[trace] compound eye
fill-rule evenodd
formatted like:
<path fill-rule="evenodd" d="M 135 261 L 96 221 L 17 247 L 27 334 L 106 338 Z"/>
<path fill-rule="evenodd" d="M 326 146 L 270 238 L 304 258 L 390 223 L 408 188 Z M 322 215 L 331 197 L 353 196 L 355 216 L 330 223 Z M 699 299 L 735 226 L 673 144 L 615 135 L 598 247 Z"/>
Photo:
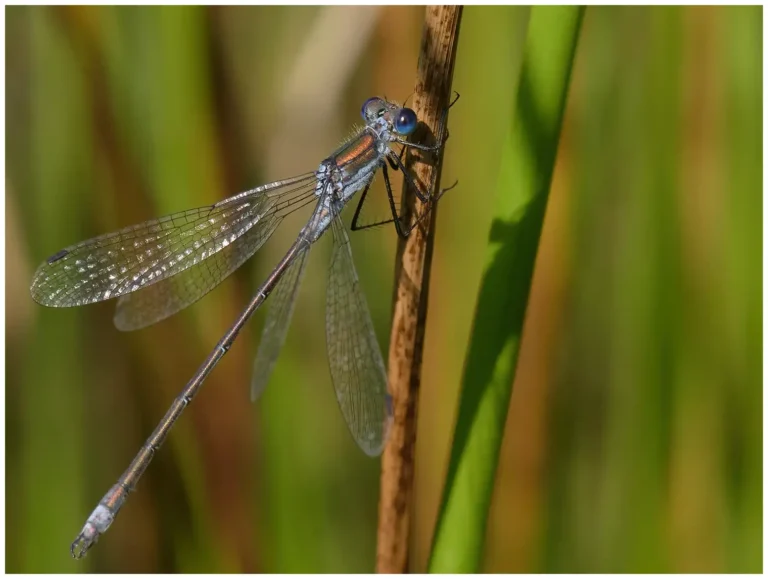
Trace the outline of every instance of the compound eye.
<path fill-rule="evenodd" d="M 379 117 L 384 112 L 383 101 L 378 97 L 372 97 L 365 101 L 361 109 L 361 116 L 365 121 L 372 120 Z"/>
<path fill-rule="evenodd" d="M 398 111 L 394 125 L 395 130 L 400 134 L 407 135 L 413 132 L 417 125 L 417 118 L 416 113 L 411 109 L 407 108 L 403 108 Z"/>

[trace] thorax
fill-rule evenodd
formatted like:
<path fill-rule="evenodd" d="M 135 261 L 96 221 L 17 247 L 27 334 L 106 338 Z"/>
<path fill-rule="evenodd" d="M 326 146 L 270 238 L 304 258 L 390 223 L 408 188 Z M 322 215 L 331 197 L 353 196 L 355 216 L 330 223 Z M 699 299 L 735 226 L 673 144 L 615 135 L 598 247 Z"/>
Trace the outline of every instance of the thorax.
<path fill-rule="evenodd" d="M 308 233 L 313 242 L 329 225 L 334 215 L 339 214 L 351 197 L 369 183 L 390 150 L 389 141 L 385 132 L 380 133 L 370 127 L 365 127 L 342 145 L 320 164 L 316 173 L 318 177 L 316 195 L 320 200 L 308 225 Z"/>

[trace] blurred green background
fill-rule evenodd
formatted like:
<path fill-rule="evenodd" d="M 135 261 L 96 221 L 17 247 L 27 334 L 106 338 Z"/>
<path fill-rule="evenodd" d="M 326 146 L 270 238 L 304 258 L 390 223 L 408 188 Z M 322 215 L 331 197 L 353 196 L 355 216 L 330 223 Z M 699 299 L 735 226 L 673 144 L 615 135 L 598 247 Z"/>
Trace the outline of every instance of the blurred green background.
<path fill-rule="evenodd" d="M 267 392 L 257 405 L 249 404 L 250 373 L 264 312 L 251 323 L 185 414 L 108 533 L 81 563 L 72 560 L 67 549 L 91 510 L 128 464 L 177 393 L 290 242 L 301 220 L 288 220 L 250 263 L 196 306 L 147 330 L 125 334 L 114 329 L 112 302 L 67 310 L 48 310 L 33 304 L 27 289 L 36 265 L 63 246 L 146 219 L 205 204 L 273 179 L 312 169 L 347 135 L 365 98 L 379 94 L 402 101 L 412 92 L 424 9 L 417 7 L 119 8 L 6 7 L 6 558 L 8 571 L 367 572 L 374 569 L 379 463 L 358 451 L 336 407 L 325 356 L 324 311 L 328 240 L 314 249 L 287 342 Z M 589 7 L 585 13 L 549 205 L 541 242 L 490 518 L 484 570 L 490 572 L 762 571 L 761 217 L 762 213 L 762 7 Z M 445 473 L 459 386 L 493 206 L 500 152 L 513 108 L 529 9 L 468 7 L 463 17 L 453 86 L 463 97 L 454 109 L 443 177 L 460 183 L 440 205 L 427 332 L 419 428 L 411 568 L 424 571 Z M 396 241 L 392 230 L 382 228 L 352 235 L 355 258 L 384 353 L 387 348 Z"/>

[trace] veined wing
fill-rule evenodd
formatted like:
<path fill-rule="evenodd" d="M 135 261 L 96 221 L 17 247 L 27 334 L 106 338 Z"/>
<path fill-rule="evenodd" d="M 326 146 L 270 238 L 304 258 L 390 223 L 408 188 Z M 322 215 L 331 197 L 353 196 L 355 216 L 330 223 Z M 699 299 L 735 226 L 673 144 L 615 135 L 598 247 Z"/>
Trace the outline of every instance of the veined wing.
<path fill-rule="evenodd" d="M 298 195 L 282 193 L 279 199 L 271 202 L 256 224 L 234 241 L 210 257 L 199 262 L 174 276 L 163 279 L 137 291 L 121 296 L 118 301 L 114 319 L 116 327 L 123 331 L 140 329 L 155 323 L 172 315 L 197 301 L 213 289 L 237 269 L 259 249 L 271 236 L 286 215 L 316 200 L 314 193 L 304 193 Z"/>
<path fill-rule="evenodd" d="M 314 172 L 290 179 L 271 183 L 239 194 L 209 206 L 180 212 L 136 225 L 65 248 L 52 256 L 37 269 L 31 287 L 32 298 L 40 304 L 53 307 L 78 306 L 122 296 L 169 278 L 199 264 L 234 243 L 261 222 L 270 223 L 264 216 L 312 200 L 316 179 Z M 228 267 L 213 267 L 207 270 L 197 269 L 211 278 L 200 287 L 214 286 L 233 270 Z"/>
<path fill-rule="evenodd" d="M 334 245 L 328 283 L 326 310 L 326 332 L 328 357 L 332 379 L 341 411 L 355 440 L 365 453 L 372 456 L 380 454 L 386 441 L 392 417 L 385 367 L 374 331 L 368 307 L 355 270 L 347 232 L 337 216 L 333 222 Z"/>
<path fill-rule="evenodd" d="M 270 237 L 282 220 L 274 211 L 269 211 L 262 216 L 257 225 L 252 227 L 235 241 L 206 259 L 202 260 L 174 276 L 162 279 L 137 291 L 125 294 L 118 299 L 114 319 L 115 326 L 122 331 L 130 331 L 144 328 L 170 316 L 199 300 L 224 280 L 257 251 Z"/>
<path fill-rule="evenodd" d="M 285 340 L 294 308 L 296 298 L 309 253 L 309 247 L 298 255 L 285 272 L 269 297 L 269 307 L 255 361 L 251 387 L 251 400 L 255 402 L 262 393 L 268 382 L 275 364 Z"/>

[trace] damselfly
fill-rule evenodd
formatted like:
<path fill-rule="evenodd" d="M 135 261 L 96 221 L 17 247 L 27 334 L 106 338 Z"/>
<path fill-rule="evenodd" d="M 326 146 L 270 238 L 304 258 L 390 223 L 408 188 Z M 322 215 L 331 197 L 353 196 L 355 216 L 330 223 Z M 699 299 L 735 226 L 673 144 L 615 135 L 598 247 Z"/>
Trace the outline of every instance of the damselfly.
<path fill-rule="evenodd" d="M 121 330 L 139 329 L 155 323 L 192 304 L 214 288 L 262 246 L 287 214 L 307 205 L 315 205 L 310 217 L 289 249 L 248 304 L 171 405 L 166 414 L 118 481 L 104 496 L 71 546 L 72 556 L 82 557 L 111 523 L 183 411 L 192 400 L 209 373 L 229 349 L 242 328 L 268 296 L 272 296 L 254 366 L 251 395 L 255 400 L 267 383 L 286 336 L 296 296 L 311 246 L 330 228 L 334 242 L 329 272 L 326 307 L 326 329 L 328 360 L 339 406 L 353 436 L 364 452 L 373 456 L 381 453 L 392 417 L 384 364 L 353 263 L 348 237 L 340 218 L 341 211 L 356 192 L 363 191 L 350 228 L 361 229 L 358 218 L 375 173 L 382 171 L 392 217 L 371 225 L 393 222 L 399 235 L 406 237 L 447 189 L 435 192 L 435 179 L 422 191 L 402 162 L 403 152 L 409 148 L 432 153 L 440 150 L 447 136 L 445 112 L 432 147 L 407 141 L 418 125 L 416 112 L 374 96 L 362 105 L 363 127 L 312 172 L 260 186 L 205 207 L 176 213 L 70 246 L 52 255 L 36 270 L 30 294 L 39 304 L 55 307 L 79 306 L 118 297 L 114 323 Z M 387 168 L 401 171 L 425 209 L 408 225 L 397 211 Z M 397 144 L 402 147 L 398 155 L 392 150 Z"/>

